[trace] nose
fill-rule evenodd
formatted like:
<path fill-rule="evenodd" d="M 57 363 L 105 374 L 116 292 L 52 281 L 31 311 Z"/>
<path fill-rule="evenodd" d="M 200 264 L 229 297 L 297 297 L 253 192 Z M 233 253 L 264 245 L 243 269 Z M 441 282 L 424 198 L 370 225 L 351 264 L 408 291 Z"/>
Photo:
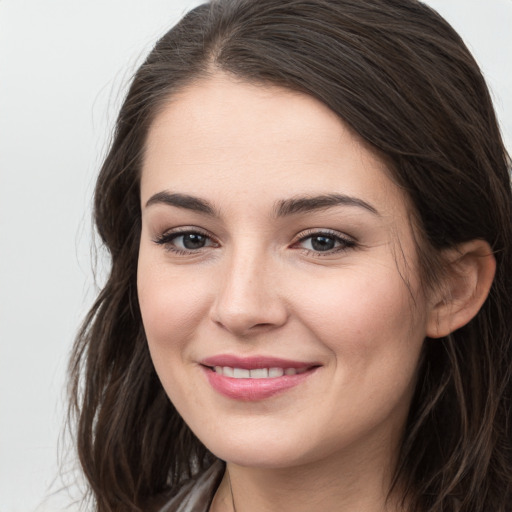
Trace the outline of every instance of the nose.
<path fill-rule="evenodd" d="M 244 337 L 278 328 L 285 324 L 288 318 L 288 310 L 286 302 L 282 296 L 278 284 L 280 272 L 271 256 L 266 257 L 262 254 L 257 254 L 255 250 L 239 250 L 226 257 L 222 271 L 218 276 L 219 287 L 211 311 L 211 319 L 219 326 L 238 337 Z"/>

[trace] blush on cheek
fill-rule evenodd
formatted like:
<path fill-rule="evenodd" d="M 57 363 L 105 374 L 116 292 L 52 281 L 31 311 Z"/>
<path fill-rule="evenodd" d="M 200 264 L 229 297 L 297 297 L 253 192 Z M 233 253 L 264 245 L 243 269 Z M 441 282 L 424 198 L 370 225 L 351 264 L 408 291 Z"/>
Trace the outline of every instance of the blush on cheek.
<path fill-rule="evenodd" d="M 308 320 L 308 325 L 335 352 L 354 361 L 364 362 L 368 358 L 372 359 L 380 354 L 380 348 L 388 347 L 408 338 L 412 317 L 417 315 L 412 304 L 409 291 L 401 279 L 397 277 L 397 268 L 390 264 L 390 268 L 382 266 L 376 268 L 371 279 L 365 279 L 360 273 L 352 274 L 349 268 L 343 275 L 343 279 L 324 282 L 320 290 L 311 286 L 308 291 L 310 297 L 301 310 L 301 317 Z M 354 294 L 354 290 L 362 290 L 362 293 Z M 324 320 L 319 322 L 319 317 Z"/>
<path fill-rule="evenodd" d="M 185 265 L 176 265 L 169 261 L 168 256 L 162 247 L 147 246 L 142 243 L 139 255 L 138 273 L 137 280 L 139 302 L 143 321 L 148 337 L 158 342 L 173 339 L 189 339 L 188 335 L 198 326 L 207 314 L 211 276 L 205 283 L 204 275 L 196 270 L 195 266 Z"/>
<path fill-rule="evenodd" d="M 171 343 L 175 340 L 187 340 L 198 325 L 197 310 L 190 302 L 197 302 L 197 298 L 193 296 L 187 297 L 187 294 L 181 293 L 177 294 L 168 289 L 151 291 L 145 290 L 151 293 L 140 293 L 139 298 L 143 322 L 149 343 L 164 344 Z"/>

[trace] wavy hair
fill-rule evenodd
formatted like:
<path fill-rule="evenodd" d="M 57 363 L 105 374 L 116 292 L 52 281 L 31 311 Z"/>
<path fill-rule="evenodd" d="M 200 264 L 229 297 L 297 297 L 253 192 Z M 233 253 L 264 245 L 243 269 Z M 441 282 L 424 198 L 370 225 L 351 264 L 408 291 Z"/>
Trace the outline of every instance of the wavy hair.
<path fill-rule="evenodd" d="M 362 138 L 386 157 L 392 178 L 409 196 L 419 234 L 417 243 L 424 285 L 433 286 L 442 268 L 441 250 L 476 238 L 488 241 L 497 260 L 496 276 L 487 300 L 473 321 L 445 338 L 425 341 L 416 388 L 400 452 L 394 481 L 412 512 L 508 512 L 512 509 L 511 384 L 512 356 L 512 199 L 509 164 L 487 87 L 478 66 L 458 34 L 435 11 L 416 0 L 214 0 L 191 11 L 157 43 L 135 75 L 119 115 L 111 147 L 100 172 L 95 190 L 94 215 L 98 232 L 111 257 L 111 272 L 77 336 L 70 365 L 71 419 L 74 423 L 78 454 L 98 512 L 151 511 L 159 499 L 177 491 L 183 479 L 209 466 L 215 459 L 186 426 L 161 387 L 149 355 L 137 299 L 136 273 L 141 220 L 139 189 L 141 164 L 148 128 L 169 97 L 182 88 L 219 70 L 253 82 L 277 85 L 309 94 L 323 102 Z"/>

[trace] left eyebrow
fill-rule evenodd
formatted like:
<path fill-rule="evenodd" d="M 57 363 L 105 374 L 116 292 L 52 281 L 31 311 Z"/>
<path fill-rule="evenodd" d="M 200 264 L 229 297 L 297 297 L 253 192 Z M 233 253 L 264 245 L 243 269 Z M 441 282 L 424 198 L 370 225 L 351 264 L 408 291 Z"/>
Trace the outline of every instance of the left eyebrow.
<path fill-rule="evenodd" d="M 341 194 L 329 194 L 325 195 L 298 197 L 284 200 L 277 202 L 274 208 L 275 216 L 280 217 L 288 216 L 299 213 L 306 213 L 318 210 L 322 210 L 338 206 L 345 206 L 362 208 L 370 212 L 375 215 L 380 216 L 380 214 L 376 208 L 362 199 Z"/>

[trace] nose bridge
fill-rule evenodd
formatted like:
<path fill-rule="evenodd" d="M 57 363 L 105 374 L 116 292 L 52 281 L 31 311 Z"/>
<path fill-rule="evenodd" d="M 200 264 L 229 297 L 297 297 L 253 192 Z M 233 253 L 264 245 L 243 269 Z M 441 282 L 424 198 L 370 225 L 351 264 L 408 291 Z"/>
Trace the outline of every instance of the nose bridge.
<path fill-rule="evenodd" d="M 284 302 L 281 298 L 276 284 L 277 264 L 272 254 L 254 240 L 245 239 L 234 245 L 225 253 L 220 284 L 213 309 L 213 320 L 228 330 L 238 335 L 244 335 L 257 329 L 276 327 L 281 325 L 286 321 L 287 313 Z"/>

